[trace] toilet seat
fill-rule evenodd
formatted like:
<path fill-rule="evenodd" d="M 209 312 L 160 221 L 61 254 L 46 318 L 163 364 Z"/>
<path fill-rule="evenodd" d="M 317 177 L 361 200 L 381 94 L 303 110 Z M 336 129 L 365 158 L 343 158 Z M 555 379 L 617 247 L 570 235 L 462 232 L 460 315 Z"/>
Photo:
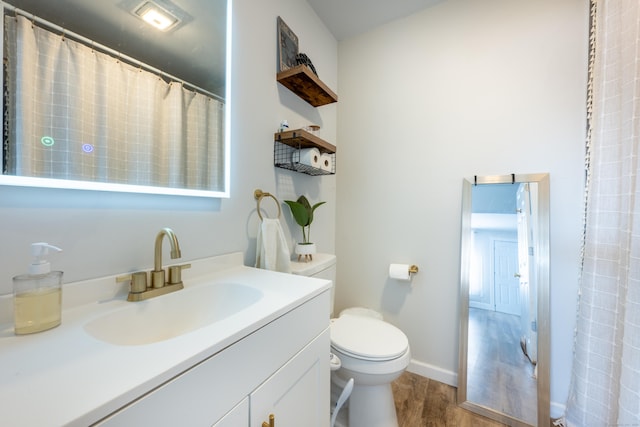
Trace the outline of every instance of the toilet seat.
<path fill-rule="evenodd" d="M 344 314 L 338 318 L 331 321 L 331 345 L 342 353 L 361 360 L 380 361 L 386 361 L 395 359 L 405 354 L 408 348 L 408 339 L 402 331 L 390 324 L 378 319 L 348 314 Z"/>
<path fill-rule="evenodd" d="M 362 307 L 353 307 L 342 310 L 338 316 L 346 315 L 345 314 L 362 316 L 375 318 L 380 320 L 384 320 L 382 314 L 374 310 L 368 308 Z"/>

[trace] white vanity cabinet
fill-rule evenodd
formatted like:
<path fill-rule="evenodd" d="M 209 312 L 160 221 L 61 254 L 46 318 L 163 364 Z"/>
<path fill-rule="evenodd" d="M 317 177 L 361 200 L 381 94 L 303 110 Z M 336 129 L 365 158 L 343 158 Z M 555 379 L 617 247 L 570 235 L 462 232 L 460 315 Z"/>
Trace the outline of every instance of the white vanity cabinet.
<path fill-rule="evenodd" d="M 240 402 L 235 408 L 230 411 L 221 419 L 212 426 L 214 427 L 230 427 L 249 426 L 249 398 L 247 397 Z"/>
<path fill-rule="evenodd" d="M 325 427 L 329 425 L 330 388 L 329 379 L 329 354 L 327 350 L 330 346 L 329 330 L 327 329 L 253 392 L 250 397 L 250 427 L 261 427 L 266 420 L 268 425 L 269 416 L 273 414 L 276 427 Z"/>
<path fill-rule="evenodd" d="M 172 426 L 261 427 L 273 412 L 278 427 L 325 426 L 329 425 L 329 355 L 330 351 L 329 326 L 329 291 L 327 290 L 253 332 L 216 354 L 195 361 L 193 366 L 164 384 L 150 391 L 141 390 L 140 397 L 96 424 L 100 426 L 130 426 L 135 425 Z"/>

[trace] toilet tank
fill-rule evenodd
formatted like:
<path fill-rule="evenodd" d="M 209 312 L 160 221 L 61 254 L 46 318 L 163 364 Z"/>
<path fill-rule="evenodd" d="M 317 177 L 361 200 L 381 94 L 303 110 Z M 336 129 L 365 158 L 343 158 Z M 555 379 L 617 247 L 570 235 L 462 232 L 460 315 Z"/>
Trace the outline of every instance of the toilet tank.
<path fill-rule="evenodd" d="M 332 286 L 330 292 L 330 315 L 333 316 L 335 290 L 336 268 L 336 256 L 332 254 L 327 254 L 317 253 L 312 255 L 314 259 L 306 262 L 302 261 L 291 261 L 291 273 L 304 276 L 330 280 L 332 281 Z"/>

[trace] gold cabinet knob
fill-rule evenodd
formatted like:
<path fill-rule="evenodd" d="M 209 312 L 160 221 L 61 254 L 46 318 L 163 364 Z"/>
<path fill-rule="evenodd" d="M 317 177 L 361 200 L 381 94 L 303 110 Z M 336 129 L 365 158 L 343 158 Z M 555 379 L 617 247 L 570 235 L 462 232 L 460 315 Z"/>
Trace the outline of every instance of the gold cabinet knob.
<path fill-rule="evenodd" d="M 262 427 L 275 427 L 275 418 L 274 414 L 270 414 L 269 417 L 269 422 L 264 421 L 262 424 Z"/>

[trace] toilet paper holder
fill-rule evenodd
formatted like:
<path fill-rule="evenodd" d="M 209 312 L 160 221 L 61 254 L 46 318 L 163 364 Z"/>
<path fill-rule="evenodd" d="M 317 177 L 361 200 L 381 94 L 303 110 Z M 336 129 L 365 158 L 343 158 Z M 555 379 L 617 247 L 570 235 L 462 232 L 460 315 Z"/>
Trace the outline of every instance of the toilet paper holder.
<path fill-rule="evenodd" d="M 418 273 L 419 269 L 417 265 L 413 264 L 412 265 L 406 264 L 393 264 L 393 263 L 389 265 L 389 278 L 401 281 L 411 281 L 413 275 Z"/>

